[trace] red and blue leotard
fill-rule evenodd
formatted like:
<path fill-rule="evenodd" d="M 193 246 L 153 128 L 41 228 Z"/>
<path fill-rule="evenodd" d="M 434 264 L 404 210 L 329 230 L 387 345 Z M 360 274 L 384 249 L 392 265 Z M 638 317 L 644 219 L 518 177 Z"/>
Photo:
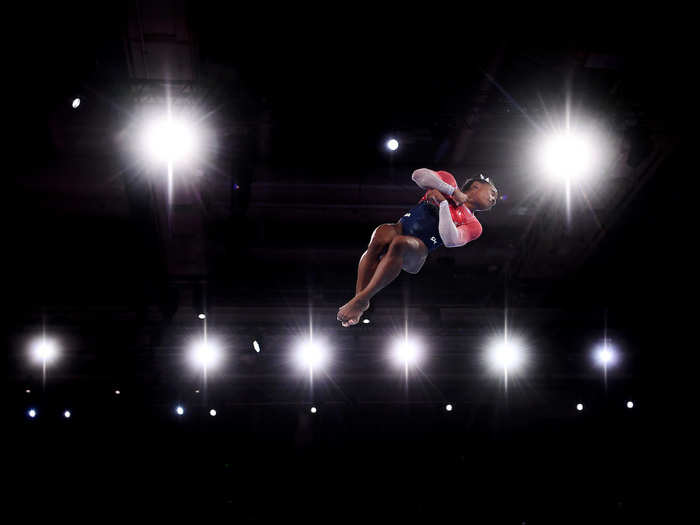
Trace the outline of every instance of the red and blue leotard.
<path fill-rule="evenodd" d="M 481 225 L 471 210 L 464 205 L 456 205 L 451 198 L 452 190 L 448 187 L 457 188 L 455 177 L 451 173 L 444 171 L 435 172 L 431 170 L 423 169 L 415 171 L 412 179 L 423 189 L 436 189 L 447 192 L 446 199 L 438 208 L 428 200 L 427 193 L 421 198 L 417 206 L 404 215 L 400 220 L 405 235 L 412 235 L 421 239 L 431 252 L 441 246 L 454 247 L 461 246 L 479 237 L 483 231 Z"/>

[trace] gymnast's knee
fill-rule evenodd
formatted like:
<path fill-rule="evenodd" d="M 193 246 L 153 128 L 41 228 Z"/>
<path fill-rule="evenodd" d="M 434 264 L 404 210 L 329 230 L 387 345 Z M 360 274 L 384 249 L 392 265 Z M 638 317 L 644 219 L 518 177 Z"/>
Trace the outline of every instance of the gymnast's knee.
<path fill-rule="evenodd" d="M 392 239 L 389 247 L 388 252 L 394 255 L 399 255 L 403 256 L 411 247 L 411 237 L 402 235 L 398 235 Z"/>
<path fill-rule="evenodd" d="M 398 235 L 393 224 L 383 224 L 376 228 L 373 233 L 368 247 L 367 252 L 370 256 L 378 257 L 386 253 L 393 240 Z"/>

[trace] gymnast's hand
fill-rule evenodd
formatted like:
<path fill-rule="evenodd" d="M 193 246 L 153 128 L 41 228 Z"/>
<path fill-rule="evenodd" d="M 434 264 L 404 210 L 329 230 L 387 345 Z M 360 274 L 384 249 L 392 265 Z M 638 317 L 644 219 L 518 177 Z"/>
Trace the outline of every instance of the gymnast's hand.
<path fill-rule="evenodd" d="M 459 188 L 455 188 L 455 190 L 452 195 L 451 197 L 453 201 L 458 206 L 463 204 L 467 201 L 467 197 L 466 194 L 459 190 Z"/>
<path fill-rule="evenodd" d="M 430 203 L 439 206 L 440 202 L 446 200 L 442 193 L 435 189 L 430 189 L 426 195 L 426 200 Z"/>

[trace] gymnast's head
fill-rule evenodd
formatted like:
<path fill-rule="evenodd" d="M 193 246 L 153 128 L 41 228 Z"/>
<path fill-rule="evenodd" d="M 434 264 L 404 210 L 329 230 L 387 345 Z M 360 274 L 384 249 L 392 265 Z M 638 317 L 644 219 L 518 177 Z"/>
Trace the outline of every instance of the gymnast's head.
<path fill-rule="evenodd" d="M 496 204 L 498 197 L 498 191 L 494 184 L 487 178 L 480 177 L 469 179 L 461 186 L 461 191 L 467 195 L 467 203 L 471 204 L 470 208 L 476 211 L 488 211 Z"/>

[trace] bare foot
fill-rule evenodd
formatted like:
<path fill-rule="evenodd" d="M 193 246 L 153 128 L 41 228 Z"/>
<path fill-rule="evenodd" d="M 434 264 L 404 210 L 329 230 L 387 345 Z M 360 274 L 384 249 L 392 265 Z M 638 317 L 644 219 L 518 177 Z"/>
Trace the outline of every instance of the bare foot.
<path fill-rule="evenodd" d="M 337 316 L 337 320 L 342 322 L 342 326 L 346 327 L 358 324 L 362 314 L 370 307 L 370 301 L 358 298 L 356 295 L 354 298 L 339 309 Z"/>

